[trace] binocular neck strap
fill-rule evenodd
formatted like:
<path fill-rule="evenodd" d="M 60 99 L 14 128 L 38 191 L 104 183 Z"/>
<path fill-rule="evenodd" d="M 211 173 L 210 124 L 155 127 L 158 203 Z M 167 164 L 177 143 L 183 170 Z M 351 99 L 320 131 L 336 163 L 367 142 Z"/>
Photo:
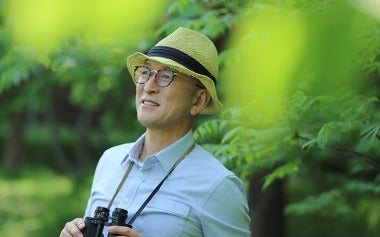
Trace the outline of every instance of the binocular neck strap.
<path fill-rule="evenodd" d="M 173 165 L 170 169 L 167 174 L 155 188 L 152 192 L 147 198 L 137 211 L 132 217 L 130 221 L 126 224 L 132 225 L 132 224 L 137 217 L 161 187 L 164 182 L 177 166 L 194 148 L 195 147 L 195 143 L 193 143 L 179 158 Z M 128 176 L 135 162 L 131 162 L 127 169 L 114 194 L 107 207 L 109 209 L 110 209 L 114 200 Z"/>
<path fill-rule="evenodd" d="M 167 174 L 155 188 L 152 192 L 140 207 L 137 212 L 136 212 L 128 223 L 129 225 L 133 225 L 132 224 L 137 217 L 149 202 L 157 192 L 160 188 L 164 182 L 177 166 L 194 148 L 195 147 L 195 143 L 193 143 L 182 155 L 174 164 L 168 172 Z"/>
<path fill-rule="evenodd" d="M 107 207 L 109 209 L 110 209 L 113 203 L 115 198 L 119 192 L 121 188 L 128 176 L 134 164 L 134 162 L 130 162 L 130 163 L 127 169 L 118 186 L 114 194 Z"/>

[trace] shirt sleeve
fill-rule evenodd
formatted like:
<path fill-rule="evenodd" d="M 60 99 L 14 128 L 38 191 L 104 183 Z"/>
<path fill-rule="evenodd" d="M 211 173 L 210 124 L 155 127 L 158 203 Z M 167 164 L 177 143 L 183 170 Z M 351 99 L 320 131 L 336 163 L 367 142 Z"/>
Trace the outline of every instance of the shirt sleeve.
<path fill-rule="evenodd" d="M 244 186 L 240 179 L 235 176 L 228 176 L 222 180 L 210 194 L 209 198 L 205 202 L 202 210 L 201 221 L 202 226 L 205 237 L 225 236 L 242 237 L 250 237 L 250 221 L 249 210 Z"/>
<path fill-rule="evenodd" d="M 92 197 L 94 186 L 99 178 L 103 173 L 103 160 L 105 159 L 106 153 L 105 151 L 100 158 L 97 164 L 94 174 L 92 182 L 91 187 L 89 198 L 87 202 L 87 205 L 85 210 L 84 217 L 92 217 L 94 213 L 92 213 L 92 201 L 93 203 Z"/>

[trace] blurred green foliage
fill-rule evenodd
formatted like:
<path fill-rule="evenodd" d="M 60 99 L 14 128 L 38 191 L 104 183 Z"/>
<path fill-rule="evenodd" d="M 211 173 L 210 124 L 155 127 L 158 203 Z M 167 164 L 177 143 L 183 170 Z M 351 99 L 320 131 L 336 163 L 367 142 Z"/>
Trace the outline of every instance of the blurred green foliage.
<path fill-rule="evenodd" d="M 343 1 L 285 1 L 289 4 L 268 5 L 255 3 L 245 10 L 240 24 L 233 28 L 234 40 L 221 55 L 225 82 L 222 91 L 226 99 L 226 109 L 219 118 L 204 123 L 196 129 L 195 138 L 244 179 L 256 174 L 267 173 L 262 186 L 264 190 L 278 179 L 286 180 L 288 206 L 284 210 L 287 220 L 288 236 L 376 236 L 380 228 L 379 224 L 380 171 L 379 94 L 380 90 L 379 63 L 380 44 L 378 19 L 369 17 Z M 289 39 L 299 41 L 295 46 Z M 288 55 L 300 52 L 300 56 Z"/>
<path fill-rule="evenodd" d="M 263 187 L 264 191 L 277 180 L 286 180 L 287 205 L 284 209 L 288 236 L 377 236 L 380 230 L 380 114 L 379 110 L 380 76 L 380 33 L 379 16 L 368 14 L 353 1 L 323 0 L 252 1 L 248 0 L 186 0 L 170 1 L 164 16 L 158 14 L 159 19 L 152 20 L 137 32 L 126 29 L 119 41 L 103 40 L 89 41 L 85 34 L 68 35 L 61 39 L 58 47 L 51 51 L 37 54 L 33 49 L 14 43 L 5 12 L 9 0 L 0 0 L 0 122 L 0 152 L 2 169 L 0 173 L 0 215 L 8 217 L 0 223 L 0 236 L 44 236 L 57 235 L 67 220 L 83 215 L 96 162 L 103 151 L 112 145 L 132 141 L 144 131 L 135 119 L 134 86 L 125 66 L 127 56 L 136 51 L 146 51 L 159 39 L 180 26 L 193 28 L 209 36 L 215 43 L 220 53 L 221 73 L 218 85 L 226 107 L 224 112 L 218 115 L 199 118 L 196 122 L 195 139 L 244 180 L 249 188 L 249 177 L 265 172 Z M 124 24 L 138 25 L 132 21 Z"/>
<path fill-rule="evenodd" d="M 81 211 L 86 204 L 91 183 L 91 177 L 89 174 L 86 179 L 76 180 L 66 176 L 60 175 L 46 169 L 22 169 L 11 177 L 0 172 L 0 188 L 1 186 L 0 200 L 2 204 L 0 207 L 0 215 L 5 217 L 1 224 L 1 235 L 6 236 L 28 237 L 37 236 L 58 236 L 62 225 L 70 219 L 83 215 L 83 211 Z"/>

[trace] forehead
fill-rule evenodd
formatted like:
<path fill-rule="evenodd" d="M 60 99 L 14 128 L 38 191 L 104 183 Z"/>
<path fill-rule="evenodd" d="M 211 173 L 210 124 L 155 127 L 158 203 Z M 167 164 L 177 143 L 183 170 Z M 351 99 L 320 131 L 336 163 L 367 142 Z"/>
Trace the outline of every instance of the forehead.
<path fill-rule="evenodd" d="M 147 59 L 149 60 L 147 60 L 144 62 L 144 66 L 147 66 L 152 69 L 170 69 L 169 67 L 159 62 L 151 60 Z"/>

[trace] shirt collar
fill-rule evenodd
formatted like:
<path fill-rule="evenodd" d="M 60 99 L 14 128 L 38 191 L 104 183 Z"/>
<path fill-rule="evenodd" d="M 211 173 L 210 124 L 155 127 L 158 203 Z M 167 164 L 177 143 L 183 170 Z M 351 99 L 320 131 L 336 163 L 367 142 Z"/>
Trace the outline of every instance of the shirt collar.
<path fill-rule="evenodd" d="M 139 164 L 139 154 L 140 154 L 143 147 L 145 135 L 145 133 L 138 138 L 130 150 L 128 154 L 127 153 L 123 160 L 122 158 L 121 165 L 123 165 L 128 162 L 134 162 L 137 164 Z"/>
<path fill-rule="evenodd" d="M 166 172 L 170 170 L 170 169 L 174 164 L 189 148 L 194 142 L 192 131 L 191 130 L 181 138 L 166 148 L 157 153 L 156 156 L 162 166 Z"/>
<path fill-rule="evenodd" d="M 149 164 L 151 159 L 157 159 L 158 161 L 166 172 L 169 171 L 172 166 L 194 142 L 192 130 L 191 130 L 181 138 L 175 142 L 159 152 L 147 158 L 144 163 L 148 162 Z M 145 135 L 144 133 L 142 136 L 140 136 L 131 149 L 124 159 L 122 160 L 121 165 L 122 165 L 126 162 L 133 162 L 140 167 L 144 167 L 144 164 L 138 159 L 142 149 L 144 143 Z M 148 166 L 151 167 L 151 165 Z"/>

